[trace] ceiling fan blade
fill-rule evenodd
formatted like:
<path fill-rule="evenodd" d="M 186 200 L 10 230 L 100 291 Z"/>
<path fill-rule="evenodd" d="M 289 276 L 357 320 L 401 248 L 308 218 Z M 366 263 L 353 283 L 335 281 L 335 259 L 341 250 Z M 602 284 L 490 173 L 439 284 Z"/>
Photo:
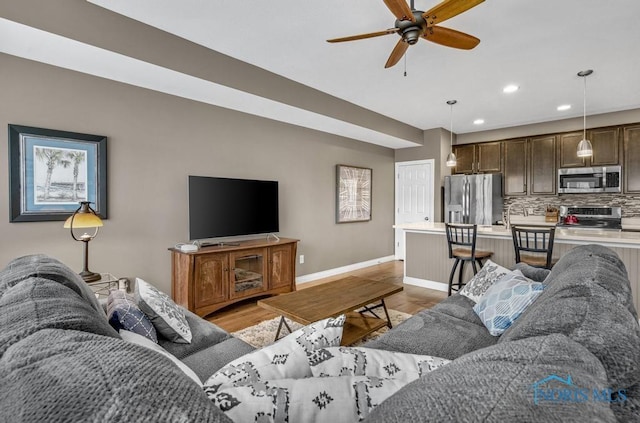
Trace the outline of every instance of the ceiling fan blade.
<path fill-rule="evenodd" d="M 415 18 L 408 4 L 403 0 L 384 0 L 384 2 L 388 8 L 398 20 L 409 20 L 415 23 Z"/>
<path fill-rule="evenodd" d="M 445 0 L 429 10 L 423 13 L 423 17 L 426 21 L 428 26 L 431 26 L 440 23 L 472 8 L 483 2 L 485 0 Z"/>
<path fill-rule="evenodd" d="M 427 28 L 422 36 L 424 39 L 444 46 L 468 50 L 472 49 L 480 43 L 479 39 L 471 35 L 448 28 L 437 26 L 433 26 Z"/>
<path fill-rule="evenodd" d="M 407 50 L 410 45 L 402 39 L 400 39 L 394 48 L 385 65 L 385 69 L 391 67 L 398 63 L 399 60 L 403 57 Z"/>
<path fill-rule="evenodd" d="M 327 42 L 332 43 L 350 41 L 357 40 L 382 36 L 390 34 L 397 33 L 398 30 L 396 28 L 393 28 L 382 31 L 369 33 L 350 36 L 332 39 L 327 40 Z"/>

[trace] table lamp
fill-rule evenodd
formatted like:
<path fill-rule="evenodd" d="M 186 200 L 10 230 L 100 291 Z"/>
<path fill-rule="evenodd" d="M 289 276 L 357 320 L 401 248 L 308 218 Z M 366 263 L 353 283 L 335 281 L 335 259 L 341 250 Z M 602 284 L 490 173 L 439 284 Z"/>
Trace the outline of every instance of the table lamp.
<path fill-rule="evenodd" d="M 94 210 L 90 207 L 90 202 L 84 202 L 80 202 L 80 207 L 64 222 L 64 228 L 70 229 L 71 235 L 74 240 L 84 242 L 84 266 L 82 272 L 79 273 L 85 282 L 92 282 L 102 279 L 100 274 L 89 271 L 88 266 L 88 243 L 97 235 L 99 228 L 103 226 L 102 220 L 97 215 Z M 76 237 L 74 230 L 80 228 L 95 228 L 94 233 L 90 234 L 86 232 L 79 237 Z"/>

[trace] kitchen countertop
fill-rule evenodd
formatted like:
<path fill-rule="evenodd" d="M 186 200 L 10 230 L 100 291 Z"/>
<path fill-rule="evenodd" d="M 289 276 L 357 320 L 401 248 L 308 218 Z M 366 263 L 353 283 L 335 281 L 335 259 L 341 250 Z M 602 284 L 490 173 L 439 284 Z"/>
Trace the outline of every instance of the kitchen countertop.
<path fill-rule="evenodd" d="M 634 248 L 640 248 L 640 232 L 610 231 L 595 229 L 571 229 L 557 228 L 555 232 L 555 242 L 575 244 L 583 244 L 594 243 L 608 246 Z M 445 235 L 445 224 L 440 222 L 419 222 L 417 223 L 409 223 L 394 225 L 394 228 L 398 228 L 413 232 L 420 232 Z M 512 239 L 511 231 L 506 229 L 503 225 L 494 225 L 492 226 L 478 226 L 478 236 L 492 238 L 505 238 Z M 512 224 L 527 225 L 539 225 L 544 224 L 544 217 L 542 217 L 542 223 L 537 223 L 532 219 L 512 219 Z M 553 223 L 546 223 L 546 226 L 553 226 Z"/>

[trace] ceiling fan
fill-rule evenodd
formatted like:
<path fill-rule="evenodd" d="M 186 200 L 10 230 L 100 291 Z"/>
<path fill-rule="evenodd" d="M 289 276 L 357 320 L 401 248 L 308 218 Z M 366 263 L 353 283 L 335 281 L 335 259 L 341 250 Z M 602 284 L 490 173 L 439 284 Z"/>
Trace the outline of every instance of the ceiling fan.
<path fill-rule="evenodd" d="M 436 25 L 468 10 L 483 2 L 485 0 L 445 0 L 434 7 L 425 12 L 415 9 L 413 0 L 410 7 L 404 0 L 383 0 L 386 5 L 396 18 L 395 27 L 382 31 L 326 40 L 331 43 L 350 41 L 376 37 L 396 33 L 402 36 L 394 48 L 386 63 L 385 68 L 393 67 L 403 57 L 409 46 L 415 44 L 421 38 L 444 46 L 467 50 L 472 49 L 478 45 L 480 40 L 473 36 L 451 29 Z"/>

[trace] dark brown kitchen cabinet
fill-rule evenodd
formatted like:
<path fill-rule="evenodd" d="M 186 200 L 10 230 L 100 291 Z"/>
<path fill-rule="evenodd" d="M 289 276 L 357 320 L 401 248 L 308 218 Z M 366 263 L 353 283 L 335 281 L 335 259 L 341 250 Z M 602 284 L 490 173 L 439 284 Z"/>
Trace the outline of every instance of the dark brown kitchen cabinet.
<path fill-rule="evenodd" d="M 624 177 L 624 193 L 640 193 L 640 125 L 633 125 L 623 128 L 623 143 L 624 165 L 623 169 Z"/>
<path fill-rule="evenodd" d="M 488 173 L 501 172 L 502 142 L 486 142 L 488 143 L 469 144 L 454 146 L 453 150 L 456 155 L 457 163 L 453 173 L 461 174 L 462 173 Z"/>
<path fill-rule="evenodd" d="M 527 139 L 505 140 L 503 146 L 504 155 L 503 170 L 503 190 L 505 196 L 511 196 L 526 195 L 527 193 Z"/>
<path fill-rule="evenodd" d="M 475 151 L 476 149 L 475 144 L 466 144 L 466 145 L 453 146 L 453 151 L 456 156 L 456 165 L 454 169 L 453 173 L 460 174 L 465 174 L 474 173 L 475 169 Z"/>
<path fill-rule="evenodd" d="M 583 131 L 578 132 L 559 134 L 559 162 L 558 167 L 562 168 L 575 167 L 582 167 L 587 166 L 587 160 L 577 156 L 577 150 L 578 144 L 583 138 Z"/>
<path fill-rule="evenodd" d="M 592 144 L 593 150 L 593 155 L 590 160 L 590 166 L 597 166 L 616 165 L 620 164 L 619 145 L 619 128 L 615 127 L 616 128 L 600 128 L 588 131 L 587 133 L 588 137 Z"/>
<path fill-rule="evenodd" d="M 587 137 L 591 142 L 593 149 L 593 156 L 589 158 L 581 158 L 577 156 L 577 150 L 578 144 L 584 137 L 583 131 L 561 134 L 559 136 L 559 155 L 560 153 L 559 167 L 563 168 L 572 167 L 617 165 L 620 163 L 619 144 L 619 129 L 616 127 L 608 128 L 600 128 L 587 131 Z"/>
<path fill-rule="evenodd" d="M 504 160 L 503 164 L 504 184 L 504 196 L 531 195 L 552 195 L 556 193 L 556 136 L 543 136 L 527 139 L 508 140 L 503 142 Z"/>
<path fill-rule="evenodd" d="M 557 190 L 556 186 L 557 182 L 556 157 L 556 136 L 547 136 L 537 137 L 529 139 L 529 174 L 528 193 L 532 195 L 552 195 L 556 194 Z"/>

